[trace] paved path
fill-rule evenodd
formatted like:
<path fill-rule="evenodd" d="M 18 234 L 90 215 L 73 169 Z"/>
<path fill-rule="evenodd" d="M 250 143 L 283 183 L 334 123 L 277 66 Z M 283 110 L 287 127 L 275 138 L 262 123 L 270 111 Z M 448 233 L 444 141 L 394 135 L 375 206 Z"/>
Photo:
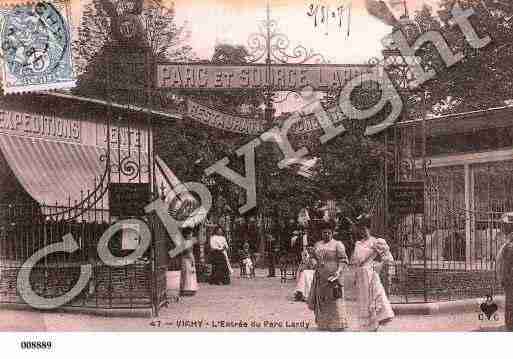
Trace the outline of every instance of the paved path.
<path fill-rule="evenodd" d="M 248 325 L 247 330 L 277 330 L 281 331 L 300 330 L 316 330 L 313 313 L 301 302 L 295 302 L 292 297 L 294 286 L 294 282 L 281 283 L 279 278 L 266 278 L 264 271 L 259 271 L 257 278 L 251 280 L 234 277 L 231 286 L 213 286 L 206 284 L 200 284 L 200 290 L 195 297 L 182 298 L 179 303 L 172 303 L 161 311 L 158 321 L 140 317 L 109 317 L 72 313 L 45 313 L 29 310 L 14 310 L 0 309 L 0 331 L 139 331 L 196 330 L 200 327 L 204 330 L 241 330 L 237 327 L 232 328 L 222 327 L 222 321 L 236 325 Z M 499 312 L 500 322 L 485 322 L 479 320 L 479 307 L 474 313 L 427 316 L 420 315 L 410 316 L 399 316 L 382 331 L 468 331 L 485 330 L 494 331 L 501 330 L 503 313 Z M 348 282 L 346 295 L 349 299 L 347 303 L 350 320 L 350 330 L 357 330 L 357 324 L 354 319 L 356 307 L 353 300 L 352 289 Z M 252 322 L 258 323 L 260 327 L 251 328 Z"/>

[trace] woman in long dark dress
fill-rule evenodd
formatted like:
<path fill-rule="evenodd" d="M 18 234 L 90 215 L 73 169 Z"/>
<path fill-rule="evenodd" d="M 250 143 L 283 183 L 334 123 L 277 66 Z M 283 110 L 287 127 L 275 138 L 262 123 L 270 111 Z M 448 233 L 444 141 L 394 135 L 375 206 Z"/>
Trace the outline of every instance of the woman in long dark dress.
<path fill-rule="evenodd" d="M 230 279 L 231 269 L 227 254 L 228 245 L 226 239 L 223 234 L 223 230 L 218 226 L 215 231 L 215 233 L 210 239 L 210 259 L 212 266 L 212 273 L 210 279 L 210 284 L 221 285 L 229 285 L 231 281 Z"/>

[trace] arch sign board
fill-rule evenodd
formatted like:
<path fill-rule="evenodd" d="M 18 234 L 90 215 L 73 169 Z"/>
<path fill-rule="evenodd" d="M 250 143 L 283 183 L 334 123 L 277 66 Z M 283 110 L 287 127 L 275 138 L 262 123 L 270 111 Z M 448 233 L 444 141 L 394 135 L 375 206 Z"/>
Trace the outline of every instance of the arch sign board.
<path fill-rule="evenodd" d="M 372 65 L 338 65 L 324 64 L 316 65 L 312 64 L 268 65 L 264 64 L 242 65 L 235 66 L 229 65 L 197 64 L 168 64 L 158 63 L 157 68 L 157 88 L 166 89 L 225 90 L 257 89 L 268 86 L 275 91 L 299 91 L 307 87 L 317 91 L 330 91 L 340 89 L 349 81 L 363 73 L 371 73 Z"/>

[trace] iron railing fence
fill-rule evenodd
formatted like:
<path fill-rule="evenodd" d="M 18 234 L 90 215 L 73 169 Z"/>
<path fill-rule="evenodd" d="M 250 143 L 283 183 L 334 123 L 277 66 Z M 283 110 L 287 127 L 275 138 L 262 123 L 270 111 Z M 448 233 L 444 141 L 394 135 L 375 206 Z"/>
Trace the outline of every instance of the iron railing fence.
<path fill-rule="evenodd" d="M 17 281 L 21 271 L 28 270 L 23 268 L 23 264 L 36 253 L 49 245 L 62 242 L 65 235 L 71 234 L 77 245 L 77 249 L 48 254 L 36 263 L 30 274 L 30 283 L 35 292 L 45 298 L 57 297 L 70 291 L 79 279 L 81 265 L 91 265 L 92 275 L 87 285 L 66 307 L 75 307 L 105 309 L 145 309 L 158 310 L 167 301 L 165 275 L 167 263 L 167 239 L 160 236 L 136 262 L 122 267 L 112 267 L 102 262 L 98 254 L 98 242 L 107 229 L 116 222 L 117 218 L 110 216 L 109 210 L 102 208 L 70 208 L 67 221 L 62 215 L 52 216 L 55 212 L 62 213 L 66 206 L 48 206 L 30 203 L 0 204 L 0 303 L 10 303 L 25 304 L 17 289 Z M 121 257 L 129 255 L 132 251 L 122 248 L 123 231 L 118 231 L 109 242 L 109 249 L 113 255 Z M 160 233 L 162 224 L 156 218 L 146 218 L 154 237 L 156 232 Z M 72 215 L 81 212 L 80 216 Z"/>

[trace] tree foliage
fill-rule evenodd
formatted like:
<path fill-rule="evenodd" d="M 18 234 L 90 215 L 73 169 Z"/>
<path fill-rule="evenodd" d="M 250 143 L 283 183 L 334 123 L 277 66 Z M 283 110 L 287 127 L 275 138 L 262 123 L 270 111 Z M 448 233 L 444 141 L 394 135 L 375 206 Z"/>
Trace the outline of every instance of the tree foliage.
<path fill-rule="evenodd" d="M 248 62 L 249 52 L 245 47 L 241 45 L 237 45 L 225 44 L 222 43 L 215 46 L 214 53 L 212 57 L 211 62 L 215 64 L 226 64 L 239 65 L 244 64 Z"/>
<path fill-rule="evenodd" d="M 428 104 L 436 114 L 477 110 L 500 106 L 504 106 L 505 102 L 513 98 L 513 64 L 512 60 L 513 42 L 513 3 L 509 1 L 483 0 L 466 0 L 457 2 L 463 9 L 474 8 L 474 14 L 469 18 L 480 39 L 489 36 L 492 40 L 489 44 L 481 49 L 472 48 L 459 28 L 451 24 L 451 10 L 456 2 L 455 0 L 442 0 L 438 11 L 434 13 L 433 9 L 426 6 L 415 15 L 415 19 L 423 32 L 430 30 L 439 30 L 450 45 L 454 53 L 459 52 L 463 53 L 464 59 L 448 69 L 443 62 L 432 44 L 428 44 L 423 47 L 422 56 L 424 65 L 435 69 L 437 73 L 436 78 L 424 84 L 423 88 L 429 92 Z"/>
<path fill-rule="evenodd" d="M 119 43 L 113 35 L 111 25 L 116 14 L 109 6 L 110 2 L 106 0 L 93 0 L 85 5 L 77 39 L 73 44 L 74 48 L 75 60 L 78 76 L 78 85 L 77 92 L 93 95 L 95 91 L 101 92 L 105 88 L 106 70 L 114 66 L 113 63 L 124 55 L 130 59 L 132 53 L 140 53 L 141 62 L 145 61 L 145 56 L 149 55 L 150 59 L 164 61 L 188 61 L 196 59 L 191 47 L 187 44 L 190 34 L 187 28 L 187 24 L 176 25 L 174 6 L 168 7 L 155 3 L 146 4 L 139 16 L 142 27 L 142 41 L 135 43 L 125 44 Z M 147 73 L 143 66 L 136 68 L 136 73 L 129 75 L 145 79 Z"/>

